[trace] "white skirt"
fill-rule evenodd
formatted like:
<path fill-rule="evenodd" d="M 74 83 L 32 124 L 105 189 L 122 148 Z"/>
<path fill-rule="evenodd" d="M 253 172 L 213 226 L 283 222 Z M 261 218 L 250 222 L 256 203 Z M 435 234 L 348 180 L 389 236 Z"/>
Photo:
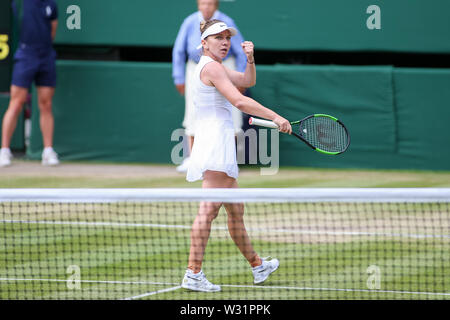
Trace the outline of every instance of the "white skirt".
<path fill-rule="evenodd" d="M 238 169 L 236 153 L 235 131 L 232 121 L 226 121 L 214 119 L 208 120 L 197 121 L 194 143 L 191 154 L 186 177 L 187 181 L 191 182 L 203 179 L 203 173 L 208 170 L 225 172 L 230 177 L 237 179 L 238 175 Z"/>

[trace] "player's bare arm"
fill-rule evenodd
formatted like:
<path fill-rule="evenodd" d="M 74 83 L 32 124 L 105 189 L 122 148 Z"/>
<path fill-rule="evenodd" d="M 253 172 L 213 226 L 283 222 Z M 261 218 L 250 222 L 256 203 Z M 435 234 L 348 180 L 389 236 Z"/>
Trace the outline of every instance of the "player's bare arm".
<path fill-rule="evenodd" d="M 229 78 L 225 69 L 219 62 L 211 62 L 204 67 L 201 73 L 201 79 L 205 84 L 215 86 L 218 91 L 234 106 L 243 112 L 260 117 L 271 120 L 279 126 L 281 132 L 291 133 L 292 129 L 289 121 L 280 116 L 273 111 L 265 107 L 256 101 L 241 94 L 239 91 Z"/>
<path fill-rule="evenodd" d="M 57 28 L 58 26 L 58 20 L 54 19 L 56 20 L 52 20 L 51 25 L 51 36 L 53 41 L 55 40 Z"/>
<path fill-rule="evenodd" d="M 256 70 L 254 60 L 254 44 L 250 41 L 246 41 L 241 44 L 243 50 L 247 57 L 247 65 L 245 70 L 242 74 L 242 72 L 235 71 L 225 67 L 227 74 L 233 84 L 237 87 L 249 88 L 254 86 L 256 83 Z"/>

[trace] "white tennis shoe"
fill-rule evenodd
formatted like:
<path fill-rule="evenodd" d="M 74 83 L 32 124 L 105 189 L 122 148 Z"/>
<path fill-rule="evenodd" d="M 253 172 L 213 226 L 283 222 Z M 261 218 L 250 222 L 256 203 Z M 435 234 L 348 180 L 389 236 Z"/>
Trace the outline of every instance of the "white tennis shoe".
<path fill-rule="evenodd" d="M 195 274 L 191 269 L 187 269 L 181 285 L 181 287 L 187 289 L 195 291 L 206 292 L 216 292 L 221 291 L 221 287 L 219 285 L 215 285 L 208 281 L 206 277 L 202 271 Z"/>
<path fill-rule="evenodd" d="M 55 166 L 59 164 L 59 161 L 57 153 L 52 149 L 45 150 L 45 148 L 42 154 L 42 165 L 47 166 Z"/>
<path fill-rule="evenodd" d="M 254 284 L 259 284 L 264 282 L 270 275 L 272 273 L 278 269 L 279 265 L 279 260 L 277 259 L 271 259 L 271 257 L 265 257 L 267 258 L 262 258 L 262 263 L 260 266 L 254 267 L 252 269 L 253 274 L 254 278 Z M 270 259 L 272 260 L 267 260 Z"/>
<path fill-rule="evenodd" d="M 9 148 L 1 148 L 0 151 L 0 167 L 4 167 L 9 166 L 11 165 L 11 161 L 13 157 L 13 156 Z"/>

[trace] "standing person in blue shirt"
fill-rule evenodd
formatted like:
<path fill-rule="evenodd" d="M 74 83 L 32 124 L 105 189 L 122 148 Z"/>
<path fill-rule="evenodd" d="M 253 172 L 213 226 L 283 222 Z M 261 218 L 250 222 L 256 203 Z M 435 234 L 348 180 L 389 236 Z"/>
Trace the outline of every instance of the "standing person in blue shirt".
<path fill-rule="evenodd" d="M 213 19 L 217 19 L 238 30 L 237 26 L 231 18 L 218 10 L 219 4 L 219 0 L 197 0 L 198 11 L 188 16 L 183 22 L 177 36 L 172 53 L 173 79 L 178 92 L 185 97 L 185 114 L 183 122 L 183 126 L 185 129 L 185 135 L 189 137 L 189 148 L 191 151 L 194 140 L 195 129 L 194 126 L 194 110 L 192 92 L 193 75 L 195 68 L 201 57 L 201 36 L 199 26 L 202 21 L 207 21 Z M 231 41 L 231 48 L 228 55 L 223 62 L 226 67 L 241 72 L 245 71 L 247 61 L 246 56 L 242 50 L 241 44 L 244 40 L 239 30 Z M 242 113 L 237 108 L 233 108 L 233 121 L 236 134 L 241 131 L 243 122 Z M 177 167 L 177 171 L 182 172 L 186 172 L 188 167 L 189 157 L 185 157 L 183 163 Z M 239 89 L 242 93 L 246 90 L 243 87 Z"/>
<path fill-rule="evenodd" d="M 58 157 L 53 148 L 54 117 L 52 111 L 52 100 L 54 95 L 56 83 L 56 53 L 52 45 L 56 33 L 58 12 L 55 0 L 13 0 L 13 13 L 18 22 L 19 32 L 19 45 L 14 57 L 14 64 L 12 77 L 11 96 L 9 106 L 4 116 L 2 124 L 2 147 L 0 151 L 0 166 L 7 166 L 11 164 L 12 155 L 9 147 L 12 136 L 17 124 L 18 117 L 26 101 L 32 82 L 36 83 L 40 116 L 40 125 L 43 137 L 44 149 L 42 155 L 42 165 L 59 165 Z"/>

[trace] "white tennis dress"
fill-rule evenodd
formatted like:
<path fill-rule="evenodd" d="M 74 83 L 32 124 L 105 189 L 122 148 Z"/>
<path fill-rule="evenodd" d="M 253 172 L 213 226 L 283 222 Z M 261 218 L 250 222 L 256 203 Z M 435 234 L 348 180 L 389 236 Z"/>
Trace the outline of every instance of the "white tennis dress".
<path fill-rule="evenodd" d="M 190 158 L 186 179 L 190 182 L 203 179 L 203 173 L 208 170 L 225 172 L 229 177 L 238 178 L 238 169 L 236 157 L 235 134 L 232 116 L 232 104 L 213 86 L 209 86 L 203 83 L 200 78 L 200 74 L 205 65 L 215 60 L 207 56 L 202 56 L 196 68 L 193 83 L 194 87 L 195 125 L 195 138 Z"/>

